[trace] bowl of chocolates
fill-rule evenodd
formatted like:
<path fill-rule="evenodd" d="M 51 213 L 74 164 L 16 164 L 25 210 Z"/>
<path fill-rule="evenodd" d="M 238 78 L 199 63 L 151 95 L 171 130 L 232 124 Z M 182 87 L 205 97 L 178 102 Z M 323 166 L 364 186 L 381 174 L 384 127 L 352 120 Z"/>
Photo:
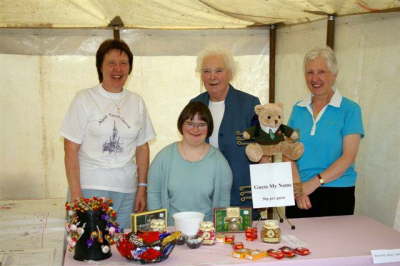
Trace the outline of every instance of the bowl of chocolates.
<path fill-rule="evenodd" d="M 154 263 L 160 262 L 166 260 L 172 252 L 175 246 L 176 242 L 181 236 L 181 232 L 171 232 L 173 233 L 166 232 L 150 231 L 140 232 L 135 233 L 130 233 L 122 234 L 116 243 L 117 249 L 121 255 L 129 260 L 132 260 L 143 264 Z"/>

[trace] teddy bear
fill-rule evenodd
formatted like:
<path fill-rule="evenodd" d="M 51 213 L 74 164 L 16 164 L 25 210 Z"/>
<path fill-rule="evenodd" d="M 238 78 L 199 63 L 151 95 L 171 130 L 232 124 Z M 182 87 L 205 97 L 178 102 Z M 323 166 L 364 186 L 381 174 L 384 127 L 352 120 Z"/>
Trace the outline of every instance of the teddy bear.
<path fill-rule="evenodd" d="M 255 143 L 251 143 L 246 146 L 245 152 L 250 161 L 255 162 L 259 162 L 263 158 L 263 162 L 272 162 L 275 154 L 281 153 L 284 160 L 296 160 L 300 158 L 304 151 L 304 147 L 302 143 L 296 142 L 299 137 L 298 133 L 293 129 L 283 124 L 282 125 L 283 117 L 283 105 L 280 103 L 269 103 L 267 104 L 255 106 L 255 113 L 258 115 L 259 125 L 254 126 L 247 129 L 241 134 L 244 140 L 254 139 Z"/>

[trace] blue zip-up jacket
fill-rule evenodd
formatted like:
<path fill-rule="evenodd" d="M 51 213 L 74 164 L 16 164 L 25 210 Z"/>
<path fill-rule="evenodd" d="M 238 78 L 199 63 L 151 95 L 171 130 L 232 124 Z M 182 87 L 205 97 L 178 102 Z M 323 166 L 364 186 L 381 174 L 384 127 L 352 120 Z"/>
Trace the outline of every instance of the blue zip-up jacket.
<path fill-rule="evenodd" d="M 250 186 L 250 173 L 249 168 L 250 162 L 245 153 L 245 146 L 240 146 L 236 144 L 236 139 L 235 132 L 238 131 L 242 132 L 254 124 L 255 114 L 254 107 L 260 103 L 258 98 L 247 93 L 237 90 L 231 85 L 229 87 L 227 96 L 225 100 L 225 109 L 223 118 L 218 133 L 219 134 L 218 141 L 220 150 L 227 160 L 231 168 L 233 175 L 233 180 L 231 192 L 231 206 L 241 206 L 252 207 L 252 202 L 249 200 L 241 201 L 240 190 L 240 186 Z M 210 98 L 207 92 L 204 92 L 191 100 L 191 102 L 201 102 L 208 106 L 209 104 Z"/>

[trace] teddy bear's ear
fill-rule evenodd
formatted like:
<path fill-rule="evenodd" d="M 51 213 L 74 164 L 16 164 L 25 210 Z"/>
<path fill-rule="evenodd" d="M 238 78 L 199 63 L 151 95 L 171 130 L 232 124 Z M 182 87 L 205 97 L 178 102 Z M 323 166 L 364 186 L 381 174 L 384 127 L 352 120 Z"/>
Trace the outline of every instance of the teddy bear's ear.
<path fill-rule="evenodd" d="M 255 109 L 255 112 L 258 116 L 259 114 L 262 110 L 263 109 L 263 105 L 259 104 L 261 105 L 256 105 L 254 111 Z"/>
<path fill-rule="evenodd" d="M 283 108 L 283 103 L 279 102 L 275 104 L 280 107 L 282 110 Z"/>

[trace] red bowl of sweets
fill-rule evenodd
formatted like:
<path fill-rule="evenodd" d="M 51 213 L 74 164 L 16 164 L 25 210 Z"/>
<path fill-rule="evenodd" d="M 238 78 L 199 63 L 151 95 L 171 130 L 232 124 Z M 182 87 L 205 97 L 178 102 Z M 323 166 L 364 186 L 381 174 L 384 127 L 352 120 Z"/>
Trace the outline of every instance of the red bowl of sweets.
<path fill-rule="evenodd" d="M 181 236 L 180 232 L 167 233 L 169 232 L 162 233 L 155 231 L 145 231 L 147 232 L 127 233 L 121 235 L 116 244 L 118 250 L 121 255 L 129 260 L 132 260 L 143 264 L 160 262 L 166 260 L 173 250 L 175 246 L 177 239 Z"/>

